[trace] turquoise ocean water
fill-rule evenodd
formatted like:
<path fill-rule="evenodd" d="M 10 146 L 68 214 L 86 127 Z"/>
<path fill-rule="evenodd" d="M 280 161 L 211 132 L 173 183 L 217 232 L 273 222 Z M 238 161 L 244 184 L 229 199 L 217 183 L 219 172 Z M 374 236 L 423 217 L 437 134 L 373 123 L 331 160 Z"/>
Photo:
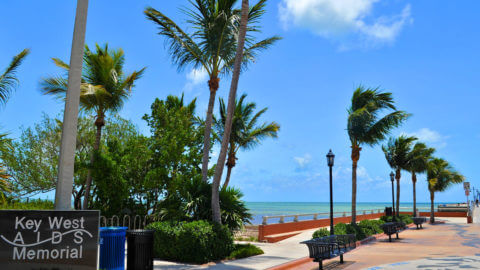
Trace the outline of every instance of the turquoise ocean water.
<path fill-rule="evenodd" d="M 329 218 L 329 202 L 246 202 L 246 206 L 250 211 L 253 217 L 251 221 L 254 224 L 262 224 L 262 216 L 292 215 L 297 214 L 326 213 L 323 215 L 319 215 L 318 218 Z M 393 206 L 391 202 L 381 202 L 377 203 L 357 203 L 357 211 L 382 209 Z M 347 216 L 351 210 L 351 203 L 347 202 L 334 202 L 334 212 L 347 212 Z M 417 207 L 420 212 L 430 212 L 430 203 L 417 203 Z M 413 203 L 400 203 L 401 211 L 412 211 Z M 268 223 L 273 223 L 278 222 L 278 219 L 269 219 Z M 299 217 L 299 220 L 306 219 L 312 219 L 311 215 L 310 217 Z M 293 218 L 285 219 L 285 223 L 294 219 Z M 435 203 L 435 209 L 438 204 L 445 204 L 443 203 Z M 334 215 L 337 216 L 341 216 L 341 213 Z"/>

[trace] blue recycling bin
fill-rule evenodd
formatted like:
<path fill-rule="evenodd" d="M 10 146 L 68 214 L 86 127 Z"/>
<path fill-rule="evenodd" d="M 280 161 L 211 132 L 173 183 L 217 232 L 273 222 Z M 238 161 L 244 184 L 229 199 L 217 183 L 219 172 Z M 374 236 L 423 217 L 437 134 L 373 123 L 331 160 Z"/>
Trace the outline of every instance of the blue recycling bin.
<path fill-rule="evenodd" d="M 125 249 L 126 233 L 127 227 L 100 227 L 100 269 L 105 270 L 125 270 Z"/>

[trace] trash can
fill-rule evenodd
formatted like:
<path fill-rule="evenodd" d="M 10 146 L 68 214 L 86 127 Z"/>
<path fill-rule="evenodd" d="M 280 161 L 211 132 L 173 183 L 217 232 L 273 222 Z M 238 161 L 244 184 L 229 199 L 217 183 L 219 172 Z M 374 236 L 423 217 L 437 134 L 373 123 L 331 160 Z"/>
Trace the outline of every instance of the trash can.
<path fill-rule="evenodd" d="M 153 246 L 154 230 L 127 230 L 127 270 L 153 270 Z"/>
<path fill-rule="evenodd" d="M 127 227 L 100 227 L 100 269 L 105 270 L 125 270 L 125 239 Z"/>
<path fill-rule="evenodd" d="M 388 216 L 392 216 L 393 214 L 393 212 L 392 207 L 385 207 L 385 215 Z"/>

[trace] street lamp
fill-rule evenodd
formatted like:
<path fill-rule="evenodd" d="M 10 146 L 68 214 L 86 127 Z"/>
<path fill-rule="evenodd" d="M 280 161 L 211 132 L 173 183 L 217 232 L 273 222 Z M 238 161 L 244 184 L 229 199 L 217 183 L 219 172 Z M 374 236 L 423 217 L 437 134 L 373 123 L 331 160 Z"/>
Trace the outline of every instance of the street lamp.
<path fill-rule="evenodd" d="M 392 209 L 393 219 L 395 219 L 395 207 L 394 190 L 394 175 L 393 170 L 390 174 L 390 178 L 392 185 Z"/>
<path fill-rule="evenodd" d="M 333 215 L 333 200 L 332 181 L 332 168 L 334 164 L 334 159 L 335 155 L 333 153 L 331 149 L 330 150 L 326 156 L 327 158 L 327 163 L 329 167 L 329 178 L 330 198 L 330 235 L 334 235 Z"/>

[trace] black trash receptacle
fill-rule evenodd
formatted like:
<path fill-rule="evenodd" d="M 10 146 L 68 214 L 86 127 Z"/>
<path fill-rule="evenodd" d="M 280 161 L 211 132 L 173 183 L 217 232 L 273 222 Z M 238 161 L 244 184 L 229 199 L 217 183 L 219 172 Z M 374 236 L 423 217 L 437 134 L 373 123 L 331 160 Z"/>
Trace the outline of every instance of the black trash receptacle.
<path fill-rule="evenodd" d="M 153 270 L 153 230 L 127 230 L 127 270 Z"/>
<path fill-rule="evenodd" d="M 393 214 L 393 212 L 392 207 L 385 207 L 385 215 L 388 216 L 392 216 Z"/>

